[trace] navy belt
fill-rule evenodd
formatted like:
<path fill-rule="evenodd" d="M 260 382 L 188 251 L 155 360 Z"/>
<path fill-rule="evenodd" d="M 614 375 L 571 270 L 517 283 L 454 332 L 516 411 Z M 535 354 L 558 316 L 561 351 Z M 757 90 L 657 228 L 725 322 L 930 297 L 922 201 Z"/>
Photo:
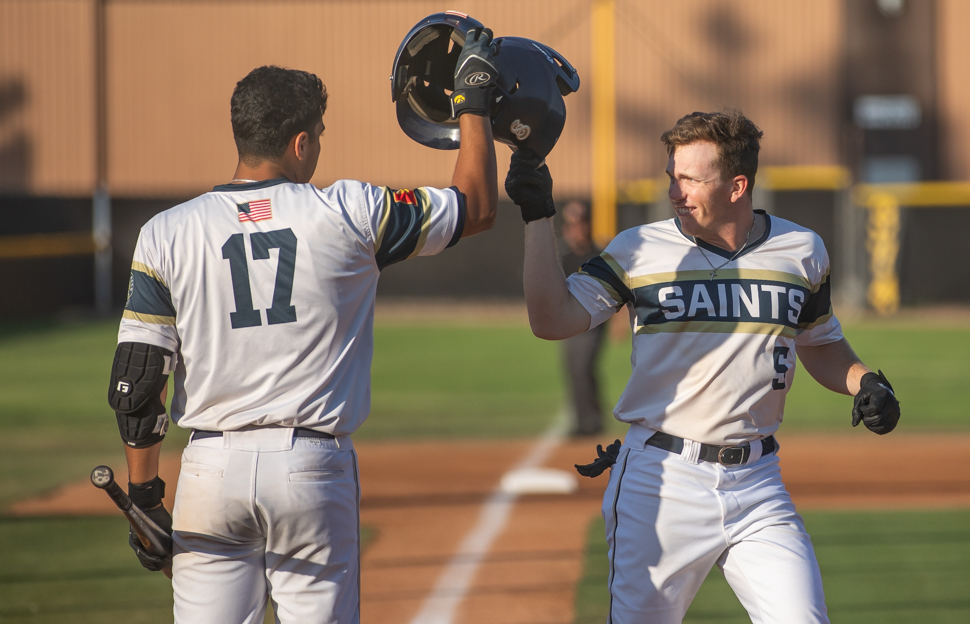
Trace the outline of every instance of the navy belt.
<path fill-rule="evenodd" d="M 709 462 L 722 464 L 726 466 L 733 465 L 740 465 L 746 463 L 750 456 L 751 450 L 750 445 L 720 446 L 715 445 L 701 444 L 699 459 Z M 680 454 L 684 447 L 684 439 L 661 432 L 657 432 L 647 440 L 646 444 L 674 453 Z M 762 456 L 775 452 L 778 447 L 773 435 L 761 440 L 762 446 Z"/>
<path fill-rule="evenodd" d="M 328 433 L 300 427 L 294 429 L 294 437 L 332 439 L 336 439 L 334 435 Z M 224 432 L 220 431 L 200 430 L 193 430 L 191 435 L 190 440 L 197 440 L 218 437 L 222 437 Z"/>

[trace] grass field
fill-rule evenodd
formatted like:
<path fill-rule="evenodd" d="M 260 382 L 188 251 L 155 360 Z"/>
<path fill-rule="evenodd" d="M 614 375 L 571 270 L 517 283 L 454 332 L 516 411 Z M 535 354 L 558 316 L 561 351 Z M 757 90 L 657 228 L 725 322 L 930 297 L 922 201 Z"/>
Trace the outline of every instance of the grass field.
<path fill-rule="evenodd" d="M 500 437 L 532 436 L 543 430 L 558 410 L 562 393 L 557 345 L 535 339 L 524 325 L 434 327 L 425 325 L 377 326 L 373 378 L 373 410 L 357 438 Z M 115 322 L 70 325 L 28 324 L 0 328 L 0 510 L 14 500 L 84 476 L 98 463 L 117 463 L 123 456 L 113 416 L 105 403 L 106 387 L 116 334 Z M 970 357 L 970 327 L 925 327 L 918 321 L 890 326 L 856 324 L 845 331 L 863 359 L 885 370 L 901 398 L 904 416 L 900 430 L 970 429 L 964 406 L 970 404 Z M 784 431 L 842 429 L 848 426 L 851 398 L 827 392 L 801 371 L 789 395 Z M 605 403 L 610 406 L 620 394 L 629 374 L 629 344 L 609 344 L 602 359 Z M 177 451 L 186 441 L 186 433 L 174 427 L 163 448 Z M 610 420 L 617 434 L 624 428 Z"/>
<path fill-rule="evenodd" d="M 956 624 L 970 621 L 970 509 L 953 511 L 887 512 L 809 512 L 803 514 L 807 528 L 812 537 L 823 575 L 829 614 L 833 622 L 857 624 L 903 624 L 918 621 L 922 624 Z M 609 603 L 607 550 L 602 519 L 597 519 L 589 528 L 587 554 L 583 578 L 577 591 L 576 624 L 601 624 L 606 621 Z M 751 621 L 716 567 L 709 575 L 688 611 L 684 624 L 743 624 Z"/>
<path fill-rule="evenodd" d="M 123 518 L 16 519 L 2 516 L 2 510 L 13 501 L 86 477 L 94 465 L 123 463 L 123 453 L 113 416 L 105 404 L 106 386 L 116 335 L 116 323 L 36 324 L 0 325 L 0 559 L 6 564 L 0 575 L 0 622 L 30 623 L 119 621 L 169 622 L 171 598 L 167 583 L 157 575 L 145 575 L 136 564 L 124 540 Z M 437 327 L 424 323 L 377 326 L 373 379 L 373 411 L 356 438 L 519 437 L 539 434 L 560 409 L 561 388 L 557 345 L 533 339 L 527 327 L 511 324 Z M 967 569 L 970 515 L 926 513 L 888 516 L 885 522 L 876 517 L 816 514 L 807 515 L 823 565 L 833 611 L 840 621 L 877 622 L 909 621 L 899 613 L 923 612 L 924 605 L 941 619 L 947 605 L 955 618 L 924 621 L 967 621 Z M 900 431 L 970 429 L 964 406 L 970 404 L 970 358 L 970 325 L 927 326 L 917 319 L 893 324 L 855 323 L 846 332 L 863 359 L 885 370 L 901 397 L 904 415 Z M 801 372 L 790 394 L 784 431 L 845 431 L 852 400 L 824 391 Z M 607 404 L 618 398 L 629 373 L 629 346 L 610 343 L 602 359 Z M 730 622 L 717 601 L 726 594 L 709 580 L 690 615 L 697 622 Z M 186 433 L 175 428 L 166 439 L 165 450 L 176 453 L 186 442 Z M 884 617 L 868 614 L 881 597 L 895 607 Z M 869 539 L 863 528 L 877 524 L 883 541 Z"/>

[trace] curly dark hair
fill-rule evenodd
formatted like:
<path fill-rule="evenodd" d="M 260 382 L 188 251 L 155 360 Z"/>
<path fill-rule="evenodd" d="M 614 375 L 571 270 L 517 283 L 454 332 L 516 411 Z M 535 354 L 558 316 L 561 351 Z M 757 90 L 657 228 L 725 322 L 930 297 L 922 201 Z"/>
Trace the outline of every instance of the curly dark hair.
<path fill-rule="evenodd" d="M 321 121 L 327 105 L 327 91 L 321 80 L 312 73 L 273 66 L 263 66 L 255 69 L 237 83 L 231 99 L 231 119 L 234 137 L 240 159 L 250 165 L 254 165 L 263 160 L 277 160 L 282 157 L 291 138 L 303 131 L 312 132 L 317 122 Z"/>
<path fill-rule="evenodd" d="M 758 163 L 758 156 L 763 132 L 739 110 L 709 113 L 694 112 L 679 119 L 673 128 L 663 133 L 661 140 L 666 146 L 668 156 L 672 155 L 677 147 L 700 141 L 708 141 L 717 145 L 718 157 L 716 164 L 723 182 L 739 175 L 747 176 L 749 192 L 754 186 Z"/>

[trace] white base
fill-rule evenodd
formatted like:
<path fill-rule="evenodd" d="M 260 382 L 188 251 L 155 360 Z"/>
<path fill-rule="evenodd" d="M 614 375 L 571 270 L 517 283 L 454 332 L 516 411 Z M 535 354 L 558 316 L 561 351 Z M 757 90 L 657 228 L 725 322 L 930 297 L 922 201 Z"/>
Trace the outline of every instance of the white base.
<path fill-rule="evenodd" d="M 502 491 L 511 494 L 570 494 L 578 491 L 578 481 L 575 476 L 565 471 L 548 468 L 524 468 L 506 473 L 502 478 L 500 483 Z"/>

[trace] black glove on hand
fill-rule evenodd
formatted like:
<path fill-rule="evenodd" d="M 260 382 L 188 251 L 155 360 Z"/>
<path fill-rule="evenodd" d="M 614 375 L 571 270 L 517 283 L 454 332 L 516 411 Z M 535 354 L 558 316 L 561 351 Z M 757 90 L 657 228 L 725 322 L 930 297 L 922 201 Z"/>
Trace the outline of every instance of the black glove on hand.
<path fill-rule="evenodd" d="M 494 62 L 494 56 L 498 54 L 498 45 L 492 42 L 492 31 L 486 28 L 482 31 L 474 28 L 468 32 L 456 65 L 454 80 L 455 87 L 451 97 L 452 109 L 452 117 L 457 119 L 461 115 L 467 113 L 489 116 L 492 91 L 500 74 Z"/>
<path fill-rule="evenodd" d="M 129 497 L 135 505 L 141 509 L 149 518 L 168 533 L 172 533 L 172 517 L 162 504 L 166 484 L 157 476 L 156 478 L 143 484 L 129 484 Z M 157 556 L 149 553 L 142 544 L 133 528 L 129 525 L 129 544 L 134 551 L 141 565 L 151 571 L 158 571 L 172 565 L 172 552 L 164 556 Z"/>
<path fill-rule="evenodd" d="M 862 377 L 860 392 L 855 396 L 852 414 L 852 427 L 857 426 L 861 422 L 872 432 L 881 435 L 891 432 L 896 426 L 900 417 L 900 405 L 894 394 L 892 387 L 880 369 L 877 373 L 868 372 Z"/>
<path fill-rule="evenodd" d="M 516 205 L 520 207 L 523 219 L 526 223 L 555 215 L 556 211 L 552 195 L 553 182 L 549 170 L 544 161 L 537 153 L 529 149 L 520 149 L 512 154 L 510 168 L 505 183 L 506 192 Z"/>
<path fill-rule="evenodd" d="M 607 468 L 611 468 L 617 460 L 622 444 L 618 438 L 603 451 L 602 445 L 597 445 L 596 451 L 599 457 L 588 465 L 574 465 L 580 475 L 588 477 L 596 477 L 603 473 Z"/>

